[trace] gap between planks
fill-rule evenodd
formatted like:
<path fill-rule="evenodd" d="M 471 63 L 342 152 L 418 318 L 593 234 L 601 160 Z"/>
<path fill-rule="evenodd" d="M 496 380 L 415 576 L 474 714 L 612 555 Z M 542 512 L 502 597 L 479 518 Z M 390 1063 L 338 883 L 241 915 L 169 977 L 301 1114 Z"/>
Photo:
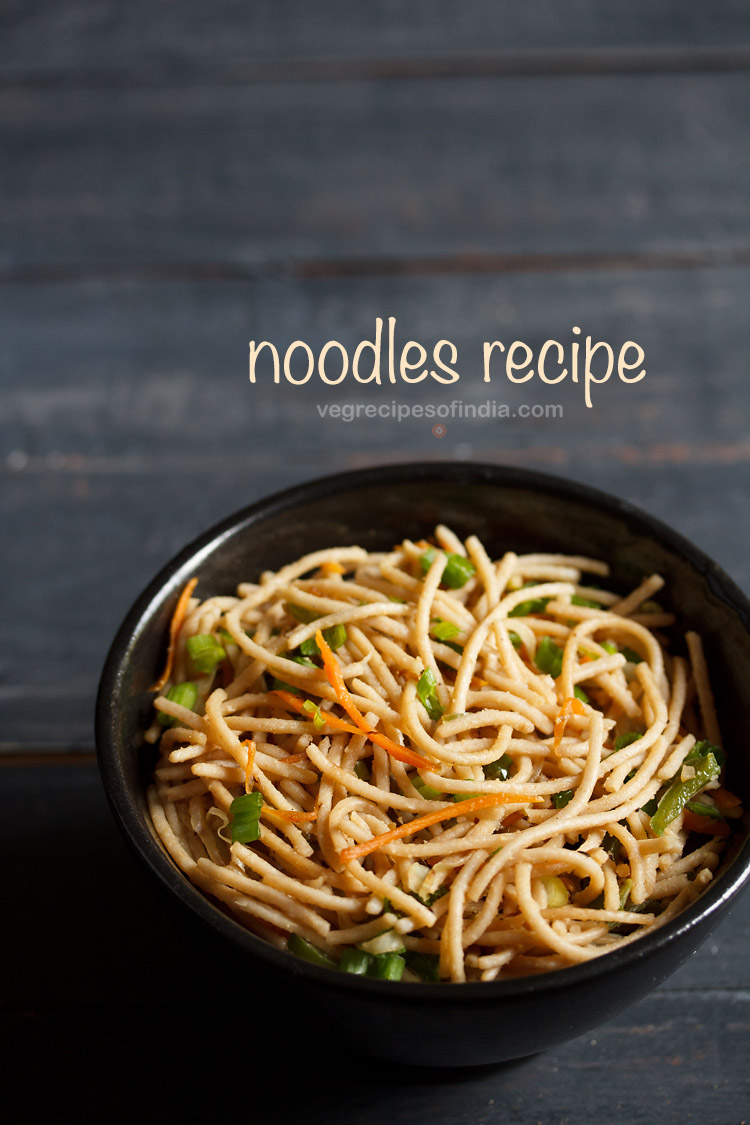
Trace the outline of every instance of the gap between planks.
<path fill-rule="evenodd" d="M 219 68 L 204 64 L 192 66 L 156 60 L 116 69 L 95 68 L 85 71 L 36 73 L 7 71 L 0 78 L 0 84 L 8 89 L 97 88 L 135 86 L 150 87 L 219 86 L 270 83 L 457 79 L 492 77 L 527 77 L 581 75 L 689 73 L 741 71 L 750 68 L 750 45 L 735 46 L 651 48 L 647 46 L 570 49 L 548 48 L 450 56 L 387 58 L 367 58 L 281 59 L 270 61 L 228 61 Z"/>
<path fill-rule="evenodd" d="M 268 261 L 255 266 L 226 262 L 141 263 L 57 264 L 39 264 L 0 268 L 0 284 L 54 284 L 97 281 L 102 282 L 154 283 L 237 282 L 289 279 L 294 280 L 328 280 L 338 278 L 392 276 L 421 276 L 490 273 L 500 274 L 581 271 L 631 271 L 747 267 L 750 263 L 750 246 L 727 249 L 706 247 L 664 252 L 567 252 L 536 254 L 471 252 L 446 255 L 405 257 L 377 256 L 354 258 L 313 258 L 294 261 Z"/>

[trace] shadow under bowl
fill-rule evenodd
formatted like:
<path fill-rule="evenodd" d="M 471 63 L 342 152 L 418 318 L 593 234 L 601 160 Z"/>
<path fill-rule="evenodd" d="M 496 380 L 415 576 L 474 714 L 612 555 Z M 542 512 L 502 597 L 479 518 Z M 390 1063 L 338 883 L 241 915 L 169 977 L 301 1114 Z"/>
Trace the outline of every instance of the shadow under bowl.
<path fill-rule="evenodd" d="M 153 696 L 147 689 L 161 669 L 170 619 L 178 593 L 191 576 L 198 575 L 201 595 L 234 593 L 237 585 L 319 548 L 357 544 L 369 550 L 388 549 L 402 539 L 429 536 L 440 521 L 462 536 L 477 534 L 493 558 L 507 550 L 573 553 L 605 559 L 611 564 L 611 588 L 627 591 L 654 570 L 666 578 L 665 601 L 678 618 L 675 636 L 692 627 L 703 636 L 729 761 L 729 785 L 750 805 L 750 765 L 744 750 L 750 699 L 750 603 L 717 564 L 672 530 L 625 502 L 574 482 L 520 469 L 469 463 L 417 463 L 370 469 L 309 482 L 257 503 L 221 523 L 184 549 L 150 584 L 127 616 L 109 652 L 102 675 L 96 709 L 96 738 L 100 769 L 113 812 L 130 846 L 170 903 L 209 930 L 223 947 L 221 982 L 231 989 L 241 980 L 254 989 L 256 1001 L 286 998 L 297 1011 L 315 1012 L 316 1027 L 338 1044 L 356 1039 L 358 1050 L 422 1065 L 461 1066 L 500 1062 L 537 1052 L 577 1036 L 631 1004 L 677 969 L 710 933 L 750 876 L 750 839 L 737 843 L 704 893 L 676 919 L 635 942 L 596 959 L 555 972 L 509 981 L 429 984 L 381 981 L 351 976 L 304 962 L 256 937 L 193 886 L 176 867 L 153 832 L 144 795 L 156 753 L 143 742 L 142 731 L 149 725 Z"/>

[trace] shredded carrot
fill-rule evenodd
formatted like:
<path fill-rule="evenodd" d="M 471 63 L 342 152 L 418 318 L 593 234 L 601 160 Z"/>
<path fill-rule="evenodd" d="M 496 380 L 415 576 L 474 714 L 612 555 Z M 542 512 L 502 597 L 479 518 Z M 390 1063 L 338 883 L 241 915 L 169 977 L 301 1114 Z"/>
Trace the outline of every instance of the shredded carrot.
<path fill-rule="evenodd" d="M 709 835 L 721 837 L 725 837 L 730 835 L 730 830 L 729 826 L 725 821 L 709 816 L 698 814 L 689 809 L 685 809 L 683 816 L 683 828 L 687 830 Z"/>
<path fill-rule="evenodd" d="M 722 786 L 711 791 L 711 795 L 720 809 L 734 809 L 742 804 L 741 799 Z"/>
<path fill-rule="evenodd" d="M 323 662 L 326 677 L 333 688 L 338 701 L 342 707 L 361 731 L 368 733 L 373 729 L 367 722 L 354 703 L 344 681 L 341 667 L 323 636 L 322 630 L 318 629 L 315 634 L 315 640 L 318 646 Z"/>
<path fill-rule="evenodd" d="M 180 594 L 170 623 L 168 648 L 165 667 L 163 673 L 148 690 L 160 692 L 170 678 L 172 671 L 176 646 L 176 640 L 185 618 L 190 597 L 198 582 L 198 577 L 192 577 Z"/>
<path fill-rule="evenodd" d="M 567 721 L 571 714 L 585 715 L 586 711 L 584 705 L 577 697 L 572 696 L 566 698 L 556 717 L 554 727 L 554 736 L 553 747 L 555 754 L 559 756 L 559 746 L 564 733 Z"/>
<path fill-rule="evenodd" d="M 282 690 L 274 690 L 271 694 L 277 695 L 285 702 L 287 706 L 297 711 L 308 719 L 312 719 L 312 714 L 305 709 L 304 702 L 289 692 Z M 321 717 L 325 720 L 326 724 L 340 730 L 357 735 L 364 733 L 361 729 L 345 722 L 329 712 L 320 710 Z"/>
<path fill-rule="evenodd" d="M 321 715 L 327 725 L 339 730 L 356 735 L 366 734 L 369 740 L 380 746 L 388 752 L 390 756 L 404 763 L 420 768 L 433 769 L 435 764 L 431 762 L 426 758 L 404 746 L 399 745 L 382 733 L 353 726 L 340 719 L 328 711 L 320 711 Z M 281 690 L 275 690 L 272 694 L 279 696 L 287 705 L 305 716 L 309 717 L 303 702 L 288 692 Z"/>
<path fill-rule="evenodd" d="M 369 854 L 385 845 L 420 831 L 442 820 L 470 814 L 481 809 L 503 804 L 537 802 L 543 798 L 527 794 L 497 793 L 487 793 L 461 802 L 457 805 L 453 803 L 416 818 L 396 828 L 381 834 L 359 844 L 343 849 L 339 856 L 344 865 L 362 856 Z"/>
<path fill-rule="evenodd" d="M 247 757 L 245 769 L 245 789 L 246 793 L 251 793 L 253 786 L 253 773 L 256 751 L 256 745 L 254 740 L 246 740 L 241 744 L 247 747 Z"/>
<path fill-rule="evenodd" d="M 326 677 L 331 685 L 341 706 L 353 720 L 361 732 L 367 734 L 368 738 L 387 751 L 390 756 L 403 763 L 418 767 L 433 768 L 434 764 L 426 758 L 407 748 L 396 743 L 386 736 L 374 730 L 357 708 L 344 682 L 340 666 L 323 636 L 322 631 L 318 629 L 314 636 L 322 657 Z"/>
<path fill-rule="evenodd" d="M 340 563 L 333 561 L 326 561 L 321 566 L 321 572 L 326 575 L 342 575 L 345 573 L 345 569 Z"/>
<path fill-rule="evenodd" d="M 295 764 L 303 760 L 307 757 L 306 753 L 302 752 L 303 753 L 298 753 L 287 756 L 278 760 L 287 764 Z"/>
<path fill-rule="evenodd" d="M 308 812 L 296 810 L 276 809 L 264 804 L 261 811 L 280 818 L 291 823 L 301 823 L 314 821 L 318 814 L 318 809 Z"/>

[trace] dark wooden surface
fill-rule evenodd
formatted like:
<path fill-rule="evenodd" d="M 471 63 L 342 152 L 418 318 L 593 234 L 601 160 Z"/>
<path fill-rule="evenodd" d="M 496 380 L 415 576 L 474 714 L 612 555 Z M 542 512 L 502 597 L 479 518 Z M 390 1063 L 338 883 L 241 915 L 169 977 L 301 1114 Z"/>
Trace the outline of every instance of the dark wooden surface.
<path fill-rule="evenodd" d="M 197 948 L 143 885 L 110 818 L 93 759 L 92 709 L 97 677 L 114 630 L 145 583 L 186 541 L 220 518 L 272 491 L 326 472 L 412 458 L 478 459 L 537 467 L 597 485 L 637 503 L 692 538 L 750 591 L 750 398 L 747 313 L 750 295 L 750 13 L 745 3 L 722 0 L 702 7 L 661 0 L 605 5 L 583 0 L 561 4 L 326 2 L 61 4 L 7 2 L 0 12 L 0 500 L 3 618 L 0 678 L 5 896 L 14 949 L 4 960 L 2 999 L 5 1077 L 19 1120 L 218 1120 L 405 1122 L 742 1122 L 750 1104 L 750 901 L 746 895 L 708 943 L 667 983 L 621 1016 L 556 1051 L 498 1068 L 453 1074 L 391 1069 L 354 1068 L 335 1094 L 319 1079 L 321 1057 L 309 1022 L 291 1030 L 301 1082 L 272 1089 L 255 1079 L 273 1064 L 269 1046 L 243 1035 L 241 1052 L 210 1045 L 200 1027 L 231 1028 L 231 1002 L 205 995 L 198 1023 L 179 996 Z M 398 387 L 399 402 L 560 403 L 562 419 L 449 419 L 441 441 L 424 419 L 348 422 L 319 416 L 318 405 L 386 401 L 390 388 L 248 385 L 247 340 L 341 342 L 351 350 L 390 314 L 401 341 L 451 339 L 459 349 L 458 385 Z M 569 339 L 572 325 L 614 345 L 633 338 L 646 350 L 648 376 L 639 385 L 594 387 L 594 409 L 586 409 L 580 388 L 482 383 L 481 341 Z M 220 1099 L 211 1064 L 233 1079 Z"/>

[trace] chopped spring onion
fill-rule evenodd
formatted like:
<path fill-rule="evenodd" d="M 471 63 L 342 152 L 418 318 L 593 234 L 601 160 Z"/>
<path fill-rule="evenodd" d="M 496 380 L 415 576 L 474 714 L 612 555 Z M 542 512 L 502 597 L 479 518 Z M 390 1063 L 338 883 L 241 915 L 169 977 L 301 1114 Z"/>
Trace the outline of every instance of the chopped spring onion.
<path fill-rule="evenodd" d="M 370 975 L 378 979 L 400 981 L 406 964 L 403 956 L 394 952 L 380 955 L 374 957 L 372 969 Z"/>
<path fill-rule="evenodd" d="M 511 643 L 516 650 L 520 649 L 522 643 L 521 638 L 519 634 L 513 630 L 510 630 L 508 634 Z"/>
<path fill-rule="evenodd" d="M 285 658 L 303 666 L 313 667 L 317 667 L 314 661 L 300 651 L 301 652 L 289 652 L 284 654 Z"/>
<path fill-rule="evenodd" d="M 469 578 L 475 574 L 476 568 L 472 561 L 465 556 L 449 553 L 447 557 L 447 561 L 441 579 L 441 585 L 454 589 L 463 587 Z M 427 574 L 437 554 L 436 550 L 431 547 L 420 556 L 419 562 L 422 573 Z"/>
<path fill-rule="evenodd" d="M 276 677 L 272 677 L 270 691 L 285 691 L 297 695 L 301 695 L 302 693 L 301 689 L 282 680 Z"/>
<path fill-rule="evenodd" d="M 364 760 L 360 759 L 355 763 L 354 770 L 355 774 L 360 780 L 369 781 L 371 774 L 370 768 Z"/>
<path fill-rule="evenodd" d="M 416 892 L 412 891 L 408 892 L 410 894 L 429 908 L 438 900 L 448 893 L 450 889 L 448 885 L 443 885 L 433 892 L 429 893 L 424 897 Z"/>
<path fill-rule="evenodd" d="M 362 950 L 353 947 L 349 947 L 344 950 L 341 956 L 338 967 L 340 971 L 355 975 L 370 975 L 373 960 L 373 956 Z"/>
<path fill-rule="evenodd" d="M 437 694 L 435 677 L 430 669 L 425 669 L 422 674 L 417 684 L 417 696 L 425 708 L 430 718 L 437 721 L 443 714 L 444 710 L 439 701 Z"/>
<path fill-rule="evenodd" d="M 614 654 L 618 651 L 617 647 L 615 643 L 610 641 L 602 641 L 601 646 L 604 650 L 610 654 Z"/>
<path fill-rule="evenodd" d="M 452 799 L 455 803 L 479 797 L 481 794 L 474 792 L 454 792 L 452 795 Z"/>
<path fill-rule="evenodd" d="M 390 929 L 366 941 L 360 943 L 358 948 L 373 955 L 379 955 L 393 953 L 404 953 L 405 949 L 402 937 L 392 929 Z"/>
<path fill-rule="evenodd" d="M 236 645 L 237 643 L 232 635 L 227 630 L 222 627 L 220 627 L 217 631 L 222 642 L 226 645 Z"/>
<path fill-rule="evenodd" d="M 424 782 L 420 775 L 416 771 L 408 775 L 409 779 L 422 798 L 428 800 L 445 799 L 446 795 L 432 786 Z"/>
<path fill-rule="evenodd" d="M 317 947 L 296 933 L 292 933 L 288 940 L 287 947 L 288 951 L 301 958 L 314 964 L 320 965 L 331 968 L 338 968 L 338 964 L 334 959 Z"/>
<path fill-rule="evenodd" d="M 616 752 L 630 745 L 641 738 L 643 734 L 633 731 L 618 735 L 613 746 Z"/>
<path fill-rule="evenodd" d="M 564 906 L 568 904 L 569 900 L 569 892 L 563 881 L 557 876 L 544 876 L 541 880 L 545 890 L 547 898 L 547 907 L 552 908 Z"/>
<path fill-rule="evenodd" d="M 600 609 L 602 608 L 602 604 L 594 600 L 575 594 L 570 597 L 570 604 L 584 607 Z"/>
<path fill-rule="evenodd" d="M 589 697 L 583 688 L 582 689 L 577 683 L 574 687 L 574 696 L 581 701 L 588 704 L 590 701 Z"/>
<path fill-rule="evenodd" d="M 523 617 L 543 613 L 547 605 L 551 598 L 547 597 L 542 597 L 525 601 L 518 604 L 508 613 L 508 617 Z"/>
<path fill-rule="evenodd" d="M 621 651 L 626 660 L 627 661 L 636 664 L 642 662 L 643 658 L 633 649 L 627 646 L 623 646 Z"/>
<path fill-rule="evenodd" d="M 320 704 L 316 704 L 311 700 L 306 700 L 303 704 L 304 710 L 312 715 L 315 729 L 319 731 L 325 727 L 325 719 L 322 714 Z"/>
<path fill-rule="evenodd" d="M 721 748 L 707 740 L 700 740 L 695 743 L 685 758 L 683 764 L 693 764 L 699 759 L 709 753 L 713 754 L 720 767 L 723 768 L 725 761 L 725 755 Z"/>
<path fill-rule="evenodd" d="M 183 682 L 172 686 L 166 696 L 169 701 L 176 703 L 190 710 L 194 709 L 198 694 L 197 686 L 191 682 Z M 171 716 L 163 712 L 159 712 L 159 722 L 165 726 L 171 726 L 176 724 L 178 720 Z"/>
<path fill-rule="evenodd" d="M 535 653 L 535 663 L 540 672 L 547 673 L 556 678 L 560 675 L 562 669 L 563 651 L 550 637 L 545 636 L 541 638 Z"/>
<path fill-rule="evenodd" d="M 333 652 L 337 650 L 347 641 L 347 631 L 345 625 L 341 624 L 337 624 L 328 628 L 323 631 L 323 637 Z M 313 636 L 300 644 L 300 652 L 307 657 L 316 657 L 320 656 L 320 650 Z"/>
<path fill-rule="evenodd" d="M 698 795 L 710 781 L 716 780 L 720 774 L 720 767 L 713 753 L 709 752 L 693 762 L 694 776 L 685 780 L 674 780 L 659 802 L 656 810 L 651 817 L 651 827 L 656 836 L 661 836 L 667 827 L 683 810 L 689 801 Z"/>
<path fill-rule="evenodd" d="M 262 794 L 257 790 L 239 796 L 233 800 L 229 810 L 232 817 L 231 830 L 231 836 L 232 842 L 247 843 L 257 841 L 260 835 L 260 815 L 263 804 Z"/>
<path fill-rule="evenodd" d="M 553 804 L 556 809 L 560 809 L 566 806 L 570 801 L 574 795 L 575 790 L 571 789 L 567 789 L 550 795 Z"/>
<path fill-rule="evenodd" d="M 460 634 L 461 630 L 452 623 L 443 620 L 439 618 L 434 618 L 431 630 L 431 637 L 439 642 L 444 644 L 462 656 L 464 650 L 464 646 L 457 643 L 452 639 Z"/>
<path fill-rule="evenodd" d="M 408 968 L 418 976 L 422 981 L 429 982 L 435 982 L 439 981 L 439 967 L 440 959 L 437 954 L 422 953 L 412 950 L 407 952 L 406 957 L 406 961 Z"/>
<path fill-rule="evenodd" d="M 320 618 L 324 614 L 305 606 L 298 605 L 294 603 L 287 602 L 283 604 L 287 613 L 302 623 L 308 624 Z"/>
<path fill-rule="evenodd" d="M 511 756 L 506 753 L 499 758 L 483 766 L 484 777 L 489 780 L 499 780 L 504 781 L 510 778 L 513 762 Z"/>
<path fill-rule="evenodd" d="M 226 651 L 212 634 L 200 634 L 189 637 L 186 642 L 186 647 L 193 666 L 197 672 L 207 674 L 213 672 L 218 664 L 226 658 Z"/>

